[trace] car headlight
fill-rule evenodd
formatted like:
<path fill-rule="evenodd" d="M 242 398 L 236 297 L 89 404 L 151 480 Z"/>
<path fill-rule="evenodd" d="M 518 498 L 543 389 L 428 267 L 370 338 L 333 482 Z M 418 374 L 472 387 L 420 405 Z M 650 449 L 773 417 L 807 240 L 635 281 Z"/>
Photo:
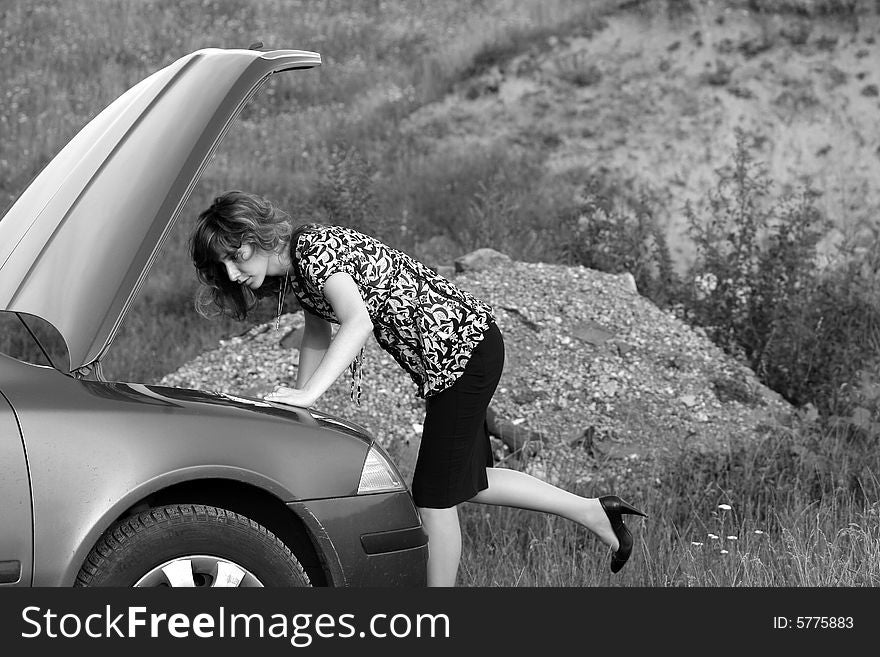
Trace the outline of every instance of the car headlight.
<path fill-rule="evenodd" d="M 384 454 L 376 445 L 372 445 L 366 457 L 357 491 L 358 494 L 372 493 L 393 490 L 404 490 L 405 486 L 398 472 Z"/>

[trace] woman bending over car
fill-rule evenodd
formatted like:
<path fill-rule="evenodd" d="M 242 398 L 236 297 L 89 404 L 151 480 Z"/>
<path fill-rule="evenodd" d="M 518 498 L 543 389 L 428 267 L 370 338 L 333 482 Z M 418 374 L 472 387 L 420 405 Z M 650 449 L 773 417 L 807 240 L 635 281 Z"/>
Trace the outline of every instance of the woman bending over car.
<path fill-rule="evenodd" d="M 461 551 L 458 504 L 469 502 L 515 507 L 559 515 L 585 527 L 612 549 L 611 571 L 618 572 L 630 557 L 634 540 L 623 520 L 623 515 L 646 515 L 614 495 L 592 498 L 581 497 L 519 471 L 494 467 L 485 414 L 501 376 L 504 362 L 504 342 L 490 306 L 406 254 L 352 228 L 311 223 L 293 226 L 288 215 L 263 197 L 234 190 L 220 195 L 201 213 L 190 238 L 191 255 L 202 284 L 198 305 L 203 315 L 213 308 L 243 321 L 262 297 L 277 295 L 279 317 L 286 292 L 292 292 L 301 305 L 305 321 L 295 385 L 277 387 L 266 400 L 310 408 L 348 368 L 352 373 L 352 397 L 359 402 L 362 349 L 371 334 L 410 376 L 427 404 L 422 437 L 411 485 L 412 495 L 428 537 L 428 586 L 455 586 Z M 331 324 L 340 326 L 332 339 Z"/>

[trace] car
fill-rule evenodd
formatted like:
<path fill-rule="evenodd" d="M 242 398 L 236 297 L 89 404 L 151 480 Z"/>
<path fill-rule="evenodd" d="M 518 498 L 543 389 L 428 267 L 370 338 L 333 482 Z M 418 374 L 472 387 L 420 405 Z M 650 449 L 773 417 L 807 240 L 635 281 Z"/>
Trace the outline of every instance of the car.
<path fill-rule="evenodd" d="M 43 346 L 40 360 L 0 353 L 0 586 L 185 586 L 423 586 L 426 580 L 427 538 L 405 481 L 379 443 L 365 428 L 325 413 L 228 393 L 105 380 L 101 365 L 124 316 L 202 172 L 238 113 L 270 76 L 319 66 L 321 55 L 310 51 L 207 48 L 188 54 L 136 84 L 89 122 L 34 179 L 0 220 L 0 314 L 15 321 L 27 338 Z M 45 347 L 44 331 L 57 331 L 65 350 L 60 355 Z"/>

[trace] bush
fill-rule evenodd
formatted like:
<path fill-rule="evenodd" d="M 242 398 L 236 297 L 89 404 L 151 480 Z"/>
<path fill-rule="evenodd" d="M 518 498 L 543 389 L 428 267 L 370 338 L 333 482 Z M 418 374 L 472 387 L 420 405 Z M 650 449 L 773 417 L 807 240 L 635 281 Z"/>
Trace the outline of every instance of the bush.
<path fill-rule="evenodd" d="M 343 144 L 331 147 L 326 161 L 320 165 L 319 176 L 311 202 L 323 222 L 349 226 L 363 230 L 372 229 L 377 216 L 373 185 L 374 168 L 357 149 Z"/>
<path fill-rule="evenodd" d="M 476 248 L 489 247 L 503 252 L 518 260 L 558 260 L 563 238 L 559 229 L 559 217 L 570 211 L 570 184 L 547 175 L 543 163 L 543 153 L 534 153 L 501 142 L 481 148 L 468 144 L 450 146 L 427 156 L 416 153 L 404 154 L 392 163 L 393 167 L 380 182 L 379 195 L 383 216 L 399 217 L 399 225 L 393 244 L 416 253 L 432 239 L 445 240 L 453 251 L 446 256 L 453 258 Z"/>
<path fill-rule="evenodd" d="M 744 360 L 764 383 L 797 405 L 813 403 L 825 414 L 844 413 L 854 400 L 842 392 L 875 352 L 880 320 L 876 291 L 877 255 L 866 252 L 848 254 L 842 264 L 819 268 L 816 249 L 829 225 L 813 204 L 814 194 L 808 189 L 796 197 L 770 203 L 767 196 L 771 184 L 762 168 L 751 158 L 742 132 L 738 132 L 732 171 L 720 171 L 718 187 L 709 195 L 709 215 L 700 217 L 690 205 L 685 210 L 697 257 L 688 274 L 682 298 L 686 320 L 704 327 L 712 339 L 727 352 Z"/>
<path fill-rule="evenodd" d="M 664 231 L 658 224 L 652 211 L 652 203 L 643 193 L 640 198 L 626 197 L 612 185 L 593 179 L 584 186 L 580 204 L 575 215 L 572 238 L 565 247 L 565 259 L 572 263 L 610 273 L 632 273 L 639 292 L 660 307 L 666 307 L 680 296 L 678 291 L 681 284 L 674 270 Z"/>
<path fill-rule="evenodd" d="M 485 247 L 494 248 L 520 261 L 557 261 L 569 240 L 565 230 L 560 230 L 560 224 L 565 224 L 567 216 L 571 214 L 570 189 L 565 181 L 544 176 L 540 163 L 521 159 L 511 161 L 509 166 L 498 170 L 488 180 L 480 181 L 477 189 L 471 198 L 461 222 L 460 239 L 464 251 Z"/>

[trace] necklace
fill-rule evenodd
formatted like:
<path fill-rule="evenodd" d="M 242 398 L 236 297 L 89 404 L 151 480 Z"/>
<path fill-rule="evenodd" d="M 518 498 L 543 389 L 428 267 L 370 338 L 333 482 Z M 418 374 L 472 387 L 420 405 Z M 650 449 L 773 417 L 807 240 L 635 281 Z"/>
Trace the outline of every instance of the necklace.
<path fill-rule="evenodd" d="M 285 273 L 284 281 L 279 290 L 277 312 L 275 322 L 275 331 L 280 330 L 280 319 L 283 307 L 284 298 L 288 282 L 289 266 Z"/>

